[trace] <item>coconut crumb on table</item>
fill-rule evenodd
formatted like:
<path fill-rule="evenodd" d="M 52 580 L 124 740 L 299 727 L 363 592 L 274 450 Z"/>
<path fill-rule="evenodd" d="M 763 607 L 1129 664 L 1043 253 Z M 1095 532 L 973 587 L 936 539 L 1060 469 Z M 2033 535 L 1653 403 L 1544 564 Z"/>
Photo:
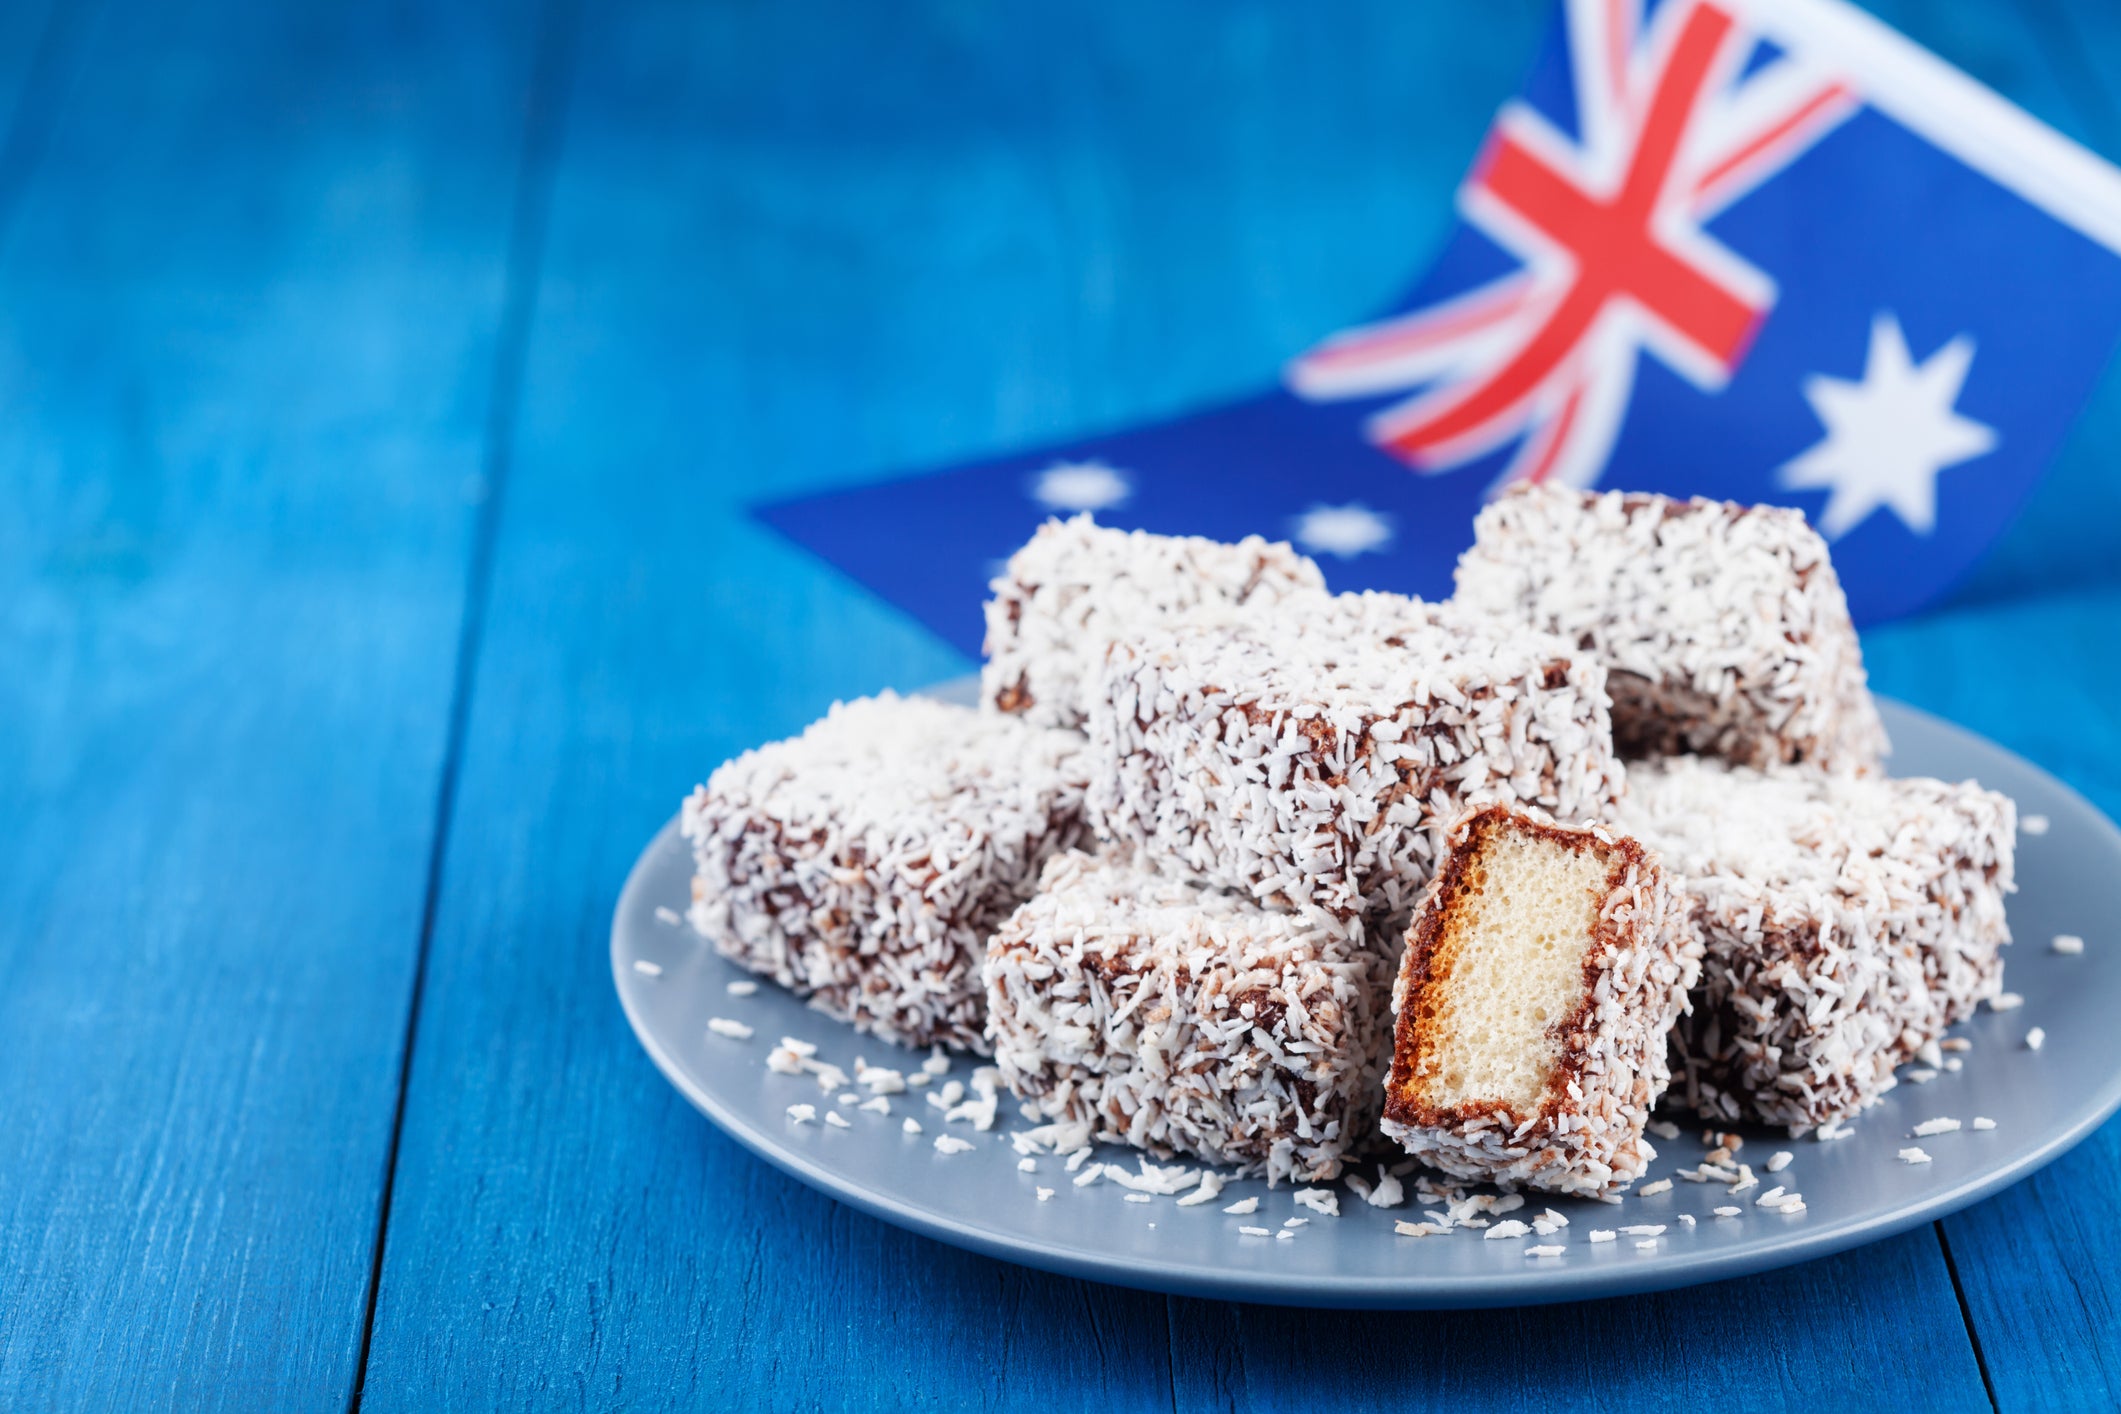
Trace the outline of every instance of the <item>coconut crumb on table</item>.
<path fill-rule="evenodd" d="M 1791 1151 L 1777 1151 L 1765 1162 L 1764 1169 L 1771 1174 L 1779 1173 L 1793 1162 L 1794 1156 Z"/>
<path fill-rule="evenodd" d="M 1647 1131 L 1656 1137 L 1668 1141 L 1676 1141 L 1682 1132 L 1678 1124 L 1668 1121 L 1651 1121 L 1645 1126 Z"/>
<path fill-rule="evenodd" d="M 1712 1216 L 1723 1219 L 1734 1219 L 1742 1216 L 1742 1208 L 1735 1206 L 1720 1206 L 1712 1209 Z"/>
<path fill-rule="evenodd" d="M 755 980 L 747 979 L 740 979 L 728 983 L 725 989 L 727 995 L 740 998 L 752 996 L 758 991 L 759 985 Z"/>
<path fill-rule="evenodd" d="M 1090 1186 L 1099 1180 L 1104 1174 L 1104 1166 L 1099 1164 L 1093 1164 L 1086 1167 L 1076 1174 L 1073 1180 L 1073 1185 L 1079 1188 Z"/>
<path fill-rule="evenodd" d="M 861 1103 L 857 1108 L 861 1111 L 883 1115 L 888 1115 L 892 1112 L 889 1100 L 882 1096 L 877 1096 Z"/>
<path fill-rule="evenodd" d="M 2017 1009 L 2023 1005 L 2025 999 L 2019 994 L 2007 991 L 1998 994 L 1989 1000 L 1989 1006 L 1992 1011 L 2003 1012 Z"/>
<path fill-rule="evenodd" d="M 2053 952 L 2064 955 L 2078 955 L 2083 953 L 2085 946 L 2084 940 L 2081 936 L 2072 934 L 2058 934 L 2053 939 L 2051 945 Z"/>
<path fill-rule="evenodd" d="M 1674 1185 L 1670 1178 L 1655 1181 L 1644 1186 L 1636 1192 L 1636 1196 L 1644 1198 L 1670 1192 Z"/>
<path fill-rule="evenodd" d="M 1222 1175 L 1207 1171 L 1201 1175 L 1199 1183 L 1190 1191 L 1177 1199 L 1177 1206 L 1185 1207 L 1203 1205 L 1213 1200 L 1221 1193 L 1226 1181 Z"/>
<path fill-rule="evenodd" d="M 1483 1234 L 1483 1240 L 1503 1240 L 1523 1237 L 1530 1229 L 1526 1223 L 1513 1219 L 1496 1224 Z"/>
<path fill-rule="evenodd" d="M 1667 1224 L 1636 1224 L 1622 1226 L 1617 1230 L 1622 1234 L 1640 1237 L 1654 1237 L 1662 1235 L 1667 1229 Z"/>
<path fill-rule="evenodd" d="M 916 1135 L 923 1132 L 923 1128 L 917 1119 L 909 1116 L 903 1120 L 902 1129 L 905 1134 Z"/>
<path fill-rule="evenodd" d="M 1020 1159 L 1017 1165 L 1018 1172 L 1035 1172 L 1037 1168 L 1036 1160 L 1027 1156 Z"/>
<path fill-rule="evenodd" d="M 1394 1229 L 1397 1235 L 1413 1237 L 1425 1237 L 1445 1234 L 1449 1230 L 1447 1226 L 1428 1221 L 1414 1222 L 1400 1220 L 1395 1222 Z"/>
<path fill-rule="evenodd" d="M 1049 1187 L 1035 1187 L 1036 1201 L 1043 1202 L 1048 1201 L 1053 1197 L 1055 1190 Z"/>
<path fill-rule="evenodd" d="M 1591 1243 L 1608 1243 L 1616 1240 L 1617 1234 L 1611 1230 L 1600 1230 L 1594 1229 L 1589 1232 L 1588 1236 Z"/>
<path fill-rule="evenodd" d="M 1524 1255 L 1528 1258 L 1552 1258 L 1559 1257 L 1565 1254 L 1567 1247 L 1559 1245 L 1528 1246 L 1524 1251 Z"/>
<path fill-rule="evenodd" d="M 814 1105 L 802 1103 L 788 1105 L 786 1112 L 790 1120 L 796 1124 L 815 1122 L 817 1113 Z"/>
<path fill-rule="evenodd" d="M 2027 1050 L 2038 1051 L 2043 1046 L 2046 1034 L 2043 1028 L 2035 1026 L 2026 1033 L 2024 1043 Z"/>
<path fill-rule="evenodd" d="M 1898 1152 L 1898 1156 L 1901 1161 L 1910 1165 L 1931 1163 L 1931 1156 L 1918 1146 L 1902 1147 Z"/>
<path fill-rule="evenodd" d="M 956 1154 L 969 1151 L 974 1147 L 971 1142 L 956 1136 L 943 1134 L 936 1136 L 933 1142 L 935 1149 L 944 1154 Z"/>
<path fill-rule="evenodd" d="M 1255 1237 L 1268 1238 L 1274 1235 L 1272 1230 L 1264 1227 L 1252 1226 L 1240 1226 L 1239 1231 L 1242 1235 Z"/>
<path fill-rule="evenodd" d="M 1154 1201 L 1152 1195 L 1146 1193 L 1130 1192 L 1124 1195 L 1123 1200 L 1130 1203 L 1149 1203 Z"/>
<path fill-rule="evenodd" d="M 1340 1215 L 1337 1195 L 1328 1190 L 1317 1188 L 1308 1188 L 1297 1191 L 1294 1195 L 1294 1200 L 1298 1205 L 1306 1207 L 1324 1216 L 1336 1217 Z"/>
<path fill-rule="evenodd" d="M 1959 1119 L 1948 1117 L 1938 1117 L 1916 1124 L 1912 1130 L 1912 1136 L 1919 1138 L 1958 1131 L 1962 1127 Z"/>
<path fill-rule="evenodd" d="M 1996 1128 L 1996 1122 L 1991 1118 L 1983 1116 L 1976 1116 L 1972 1122 L 1972 1129 L 1979 1131 L 1988 1131 Z"/>
<path fill-rule="evenodd" d="M 832 1127 L 844 1129 L 852 1128 L 851 1123 L 836 1111 L 828 1110 L 824 1116 L 824 1122 Z"/>
<path fill-rule="evenodd" d="M 1685 1227 L 1691 1229 L 1696 1225 L 1696 1218 L 1691 1214 L 1682 1213 L 1678 1215 L 1678 1221 Z"/>
<path fill-rule="evenodd" d="M 1296 1234 L 1293 1230 L 1285 1229 L 1275 1233 L 1276 1240 L 1283 1241 L 1287 1241 L 1294 1240 Z"/>
<path fill-rule="evenodd" d="M 1224 1207 L 1222 1211 L 1232 1215 L 1247 1215 L 1257 1212 L 1260 1201 L 1257 1196 L 1251 1196 L 1234 1202 Z"/>

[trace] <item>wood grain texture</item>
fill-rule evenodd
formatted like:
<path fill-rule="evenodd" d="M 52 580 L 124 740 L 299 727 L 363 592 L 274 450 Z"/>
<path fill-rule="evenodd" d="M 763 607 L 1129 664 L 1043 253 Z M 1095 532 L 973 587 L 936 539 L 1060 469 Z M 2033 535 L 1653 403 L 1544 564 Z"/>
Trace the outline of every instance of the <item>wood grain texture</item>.
<path fill-rule="evenodd" d="M 125 3 L 89 11 L 6 225 L 0 260 L 0 792 L 0 1134 L 0 1407 L 343 1408 L 354 1380 L 443 750 L 525 55 L 507 16 L 464 7 Z"/>
<path fill-rule="evenodd" d="M 1234 1410 L 1612 1410 L 1643 1414 L 1723 1408 L 1804 1411 L 1846 1407 L 1856 1387 L 1871 1408 L 1956 1410 L 1986 1407 L 1986 1395 L 1933 1234 L 1926 1229 L 1796 1268 L 1679 1292 L 1550 1307 L 1484 1312 L 1402 1313 L 1310 1312 L 1173 1300 L 1174 1408 Z"/>

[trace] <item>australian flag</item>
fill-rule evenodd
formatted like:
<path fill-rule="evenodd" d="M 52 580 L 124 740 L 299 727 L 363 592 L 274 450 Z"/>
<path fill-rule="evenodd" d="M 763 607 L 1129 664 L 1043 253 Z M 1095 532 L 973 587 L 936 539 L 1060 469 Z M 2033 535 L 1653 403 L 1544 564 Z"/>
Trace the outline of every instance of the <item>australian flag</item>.
<path fill-rule="evenodd" d="M 1480 503 L 1508 483 L 1546 481 L 1799 506 L 1828 539 L 1859 623 L 1905 614 L 1943 591 L 2000 532 L 2034 484 L 2105 366 L 2121 321 L 2121 173 L 1842 0 L 1566 0 L 1520 97 L 1504 106 L 1458 195 L 1459 222 L 1428 274 L 1383 316 L 1326 337 L 1294 359 L 1271 391 L 1182 418 L 899 480 L 759 508 L 764 520 L 973 653 L 986 579 L 1045 516 L 1089 509 L 1105 524 L 1231 539 L 1258 532 L 1319 556 L 1336 588 L 1383 588 L 1440 598 Z"/>

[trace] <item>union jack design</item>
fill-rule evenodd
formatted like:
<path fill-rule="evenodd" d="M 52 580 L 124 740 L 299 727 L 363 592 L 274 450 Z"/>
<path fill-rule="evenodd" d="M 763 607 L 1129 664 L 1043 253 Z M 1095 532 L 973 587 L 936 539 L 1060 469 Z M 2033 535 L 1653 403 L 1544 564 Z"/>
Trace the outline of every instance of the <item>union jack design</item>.
<path fill-rule="evenodd" d="M 1775 281 L 1703 231 L 1706 222 L 1788 165 L 1861 106 L 1848 80 L 1802 54 L 1781 54 L 1746 72 L 1758 39 L 1726 9 L 1708 0 L 1667 0 L 1645 26 L 1637 0 L 1568 0 L 1564 10 L 1579 125 L 1573 141 L 1522 100 L 1505 106 L 1458 198 L 1462 216 L 1522 262 L 1519 270 L 1442 302 L 1336 334 L 1291 363 L 1288 384 L 1305 399 L 1336 400 L 1423 389 L 1371 416 L 1365 429 L 1372 442 L 1419 471 L 1442 473 L 1517 442 L 1502 480 L 1593 485 L 1604 468 L 1631 396 L 1638 354 L 1645 349 L 1705 393 L 1723 389 L 1777 299 Z"/>

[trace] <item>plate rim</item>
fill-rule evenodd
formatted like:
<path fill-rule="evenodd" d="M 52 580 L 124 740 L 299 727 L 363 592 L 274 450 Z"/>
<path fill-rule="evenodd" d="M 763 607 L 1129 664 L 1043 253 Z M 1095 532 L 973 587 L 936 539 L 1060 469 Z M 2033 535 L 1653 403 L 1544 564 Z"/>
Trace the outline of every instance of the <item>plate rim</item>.
<path fill-rule="evenodd" d="M 638 907 L 649 868 L 660 851 L 675 847 L 679 820 L 675 815 L 658 830 L 632 864 L 613 910 L 610 945 L 614 985 L 629 1026 L 659 1072 L 701 1113 L 749 1152 L 814 1189 L 895 1226 L 982 1255 L 1059 1274 L 1152 1292 L 1318 1309 L 1474 1309 L 1553 1304 L 1677 1289 L 1780 1269 L 1880 1241 L 1948 1216 L 2028 1177 L 2070 1151 L 2121 1108 L 2121 1063 L 2113 1067 L 2072 1122 L 2046 1140 L 1956 1184 L 1897 1209 L 1789 1232 L 1768 1246 L 1672 1255 L 1660 1261 L 1619 1267 L 1508 1269 L 1490 1275 L 1322 1276 L 1151 1264 L 1141 1259 L 1104 1256 L 1017 1232 L 942 1217 L 875 1191 L 780 1143 L 695 1084 L 638 1013 L 624 945 L 624 919 Z M 2096 824 L 2112 851 L 2121 856 L 2121 828 L 2069 784 L 2002 745 L 1940 716 L 1881 695 L 1882 714 L 1916 717 L 1980 752 L 2000 754 L 2038 777 Z M 960 679 L 936 687 L 961 687 Z"/>

